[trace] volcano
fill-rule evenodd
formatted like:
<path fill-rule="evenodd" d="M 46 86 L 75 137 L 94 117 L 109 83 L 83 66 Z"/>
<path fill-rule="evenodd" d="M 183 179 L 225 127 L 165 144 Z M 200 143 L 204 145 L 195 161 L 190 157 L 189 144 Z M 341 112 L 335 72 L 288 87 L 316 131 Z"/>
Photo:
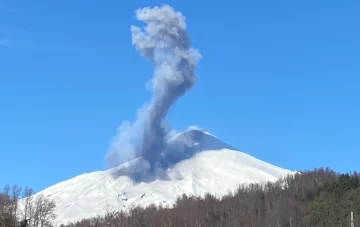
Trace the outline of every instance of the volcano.
<path fill-rule="evenodd" d="M 140 206 L 144 207 L 153 204 L 171 207 L 182 194 L 202 196 L 208 193 L 218 196 L 226 195 L 230 191 L 236 190 L 239 184 L 250 183 L 260 183 L 270 181 L 272 182 L 295 172 L 281 168 L 265 162 L 240 151 L 204 130 L 194 129 L 189 129 L 172 137 L 169 141 L 169 149 L 175 148 L 186 141 L 186 149 L 180 149 L 183 153 L 178 155 L 174 152 L 169 153 L 174 157 L 166 158 L 171 161 L 165 170 L 166 178 L 156 178 L 145 181 L 135 181 L 133 177 L 128 174 L 130 169 L 134 169 L 142 161 L 141 157 L 130 161 L 119 166 L 105 171 L 98 171 L 80 175 L 52 186 L 38 193 L 56 201 L 56 210 L 57 218 L 54 224 L 64 224 L 104 214 L 107 207 L 117 210 L 128 210 L 135 206 Z"/>

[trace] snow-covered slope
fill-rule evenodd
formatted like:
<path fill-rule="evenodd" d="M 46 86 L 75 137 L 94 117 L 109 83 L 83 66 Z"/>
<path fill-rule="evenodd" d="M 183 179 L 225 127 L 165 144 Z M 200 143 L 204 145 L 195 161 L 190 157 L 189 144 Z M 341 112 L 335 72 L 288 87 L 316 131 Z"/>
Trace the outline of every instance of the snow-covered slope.
<path fill-rule="evenodd" d="M 107 206 L 116 209 L 121 209 L 126 210 L 136 205 L 145 206 L 149 205 L 153 203 L 172 206 L 178 197 L 185 193 L 191 195 L 203 195 L 208 192 L 220 196 L 226 194 L 230 190 L 235 190 L 240 183 L 274 181 L 281 177 L 293 173 L 292 171 L 280 168 L 257 159 L 247 154 L 243 153 L 228 145 L 209 133 L 199 130 L 189 130 L 174 136 L 173 141 L 181 139 L 188 139 L 190 148 L 189 157 L 178 162 L 166 171 L 170 179 L 164 180 L 157 180 L 145 183 L 134 183 L 128 176 L 119 176 L 114 179 L 113 174 L 132 165 L 136 160 L 122 165 L 116 168 L 105 171 L 101 171 L 83 174 L 66 181 L 59 183 L 44 190 L 40 193 L 56 201 L 57 224 L 78 220 L 102 214 Z"/>

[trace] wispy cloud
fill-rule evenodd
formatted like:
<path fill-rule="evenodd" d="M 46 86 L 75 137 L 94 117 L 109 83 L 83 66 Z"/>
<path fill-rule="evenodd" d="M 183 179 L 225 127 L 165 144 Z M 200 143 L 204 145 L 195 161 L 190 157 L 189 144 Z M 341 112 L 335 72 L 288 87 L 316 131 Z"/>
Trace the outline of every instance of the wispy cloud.
<path fill-rule="evenodd" d="M 22 40 L 16 39 L 0 39 L 0 48 L 3 47 L 3 48 L 20 49 L 40 49 L 40 50 L 44 48 L 40 43 L 35 42 L 21 39 Z"/>
<path fill-rule="evenodd" d="M 11 13 L 12 12 L 16 12 L 17 10 L 6 5 L 2 3 L 0 3 L 0 11 Z"/>
<path fill-rule="evenodd" d="M 78 53 L 83 52 L 88 50 L 88 48 L 84 48 L 74 45 L 70 45 L 57 42 L 53 42 L 56 40 L 49 40 L 52 38 L 46 36 L 45 33 L 41 33 L 41 35 L 31 32 L 24 28 L 17 27 L 17 28 L 8 26 L 0 23 L 0 48 L 32 50 L 49 52 L 74 53 Z M 9 11 L 14 10 L 5 6 L 4 4 L 0 3 L 0 15 L 2 10 L 5 10 Z"/>
<path fill-rule="evenodd" d="M 26 36 L 22 30 L 18 29 L 10 28 L 6 26 L 0 25 L 0 48 L 31 48 L 35 46 L 34 43 L 30 42 L 27 41 L 22 38 Z"/>
<path fill-rule="evenodd" d="M 9 27 L 8 25 L 4 24 L 0 24 L 0 48 L 17 49 L 30 49 L 41 48 L 41 45 L 31 39 L 27 39 L 27 37 L 31 37 L 34 35 L 30 33 L 25 29 L 20 27 Z M 18 10 L 7 5 L 3 3 L 0 3 L 0 15 L 5 12 L 9 13 L 14 12 L 18 12 Z"/>
<path fill-rule="evenodd" d="M 31 41 L 27 40 L 9 39 L 2 39 L 0 36 L 0 48 L 15 49 L 32 50 L 44 52 L 48 52 L 67 53 L 78 53 L 86 51 L 87 50 L 79 47 L 71 46 L 66 46 L 59 44 L 47 44 L 39 42 Z"/>
<path fill-rule="evenodd" d="M 8 45 L 8 41 L 6 40 L 4 40 L 0 39 L 0 46 L 7 46 Z"/>
<path fill-rule="evenodd" d="M 33 49 L 38 47 L 38 44 L 34 42 L 23 40 L 5 40 L 6 42 L 4 46 L 4 47 L 18 49 Z"/>
<path fill-rule="evenodd" d="M 31 37 L 31 36 L 25 29 L 21 28 L 11 28 L 7 26 L 0 25 L 0 47 L 13 48 L 27 49 L 28 48 L 35 48 L 39 45 L 37 43 L 26 39 L 26 37 Z"/>

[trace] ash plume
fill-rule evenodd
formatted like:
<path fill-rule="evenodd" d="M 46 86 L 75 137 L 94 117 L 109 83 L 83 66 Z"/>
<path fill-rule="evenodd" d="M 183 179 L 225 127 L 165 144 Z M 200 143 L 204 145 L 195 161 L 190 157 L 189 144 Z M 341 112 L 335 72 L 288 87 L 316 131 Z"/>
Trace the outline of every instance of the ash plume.
<path fill-rule="evenodd" d="M 154 66 L 153 76 L 151 80 L 151 88 L 152 96 L 151 101 L 138 110 L 137 117 L 133 123 L 125 122 L 120 126 L 117 134 L 113 140 L 108 151 L 106 159 L 110 167 L 115 167 L 134 158 L 141 157 L 142 161 L 135 165 L 134 169 L 129 171 L 141 175 L 151 173 L 154 175 L 161 175 L 161 170 L 166 168 L 169 164 L 174 162 L 174 157 L 183 155 L 181 149 L 187 146 L 183 144 L 178 144 L 175 149 L 173 144 L 170 149 L 167 142 L 172 135 L 173 131 L 166 119 L 168 112 L 178 99 L 193 87 L 196 80 L 195 69 L 201 57 L 199 51 L 191 47 L 191 42 L 187 32 L 185 18 L 181 12 L 176 11 L 171 7 L 167 5 L 160 6 L 148 7 L 136 10 L 136 19 L 144 23 L 144 27 L 131 26 L 132 42 L 139 53 L 145 58 L 151 61 Z"/>

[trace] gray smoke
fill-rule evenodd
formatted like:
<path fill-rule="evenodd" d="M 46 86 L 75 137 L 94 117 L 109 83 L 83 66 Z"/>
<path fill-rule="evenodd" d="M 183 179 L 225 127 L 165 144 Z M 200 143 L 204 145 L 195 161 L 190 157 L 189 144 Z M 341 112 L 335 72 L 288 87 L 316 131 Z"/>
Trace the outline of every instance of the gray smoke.
<path fill-rule="evenodd" d="M 136 19 L 145 23 L 143 28 L 131 26 L 132 38 L 132 43 L 140 53 L 144 57 L 149 60 L 154 64 L 154 73 L 151 82 L 152 100 L 138 111 L 136 120 L 132 123 L 126 122 L 121 125 L 116 136 L 112 142 L 107 155 L 107 162 L 113 167 L 140 156 L 145 164 L 136 167 L 138 172 L 149 172 L 157 174 L 159 170 L 166 168 L 166 167 L 175 160 L 167 160 L 179 154 L 171 154 L 181 152 L 173 147 L 169 148 L 167 141 L 173 134 L 170 125 L 166 120 L 167 113 L 177 100 L 193 87 L 194 83 L 196 82 L 195 69 L 201 57 L 200 53 L 195 49 L 191 48 L 191 43 L 186 28 L 185 17 L 179 12 L 167 5 L 159 7 L 145 7 L 136 11 Z M 179 144 L 179 148 L 185 145 Z"/>

